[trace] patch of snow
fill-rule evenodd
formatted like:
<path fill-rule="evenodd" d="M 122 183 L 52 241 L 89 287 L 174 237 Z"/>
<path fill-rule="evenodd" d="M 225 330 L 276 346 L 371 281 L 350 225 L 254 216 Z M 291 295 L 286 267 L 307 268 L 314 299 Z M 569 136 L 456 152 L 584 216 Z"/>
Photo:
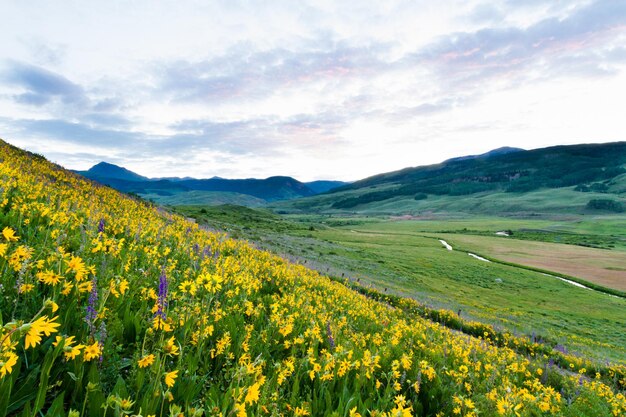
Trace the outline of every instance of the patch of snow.
<path fill-rule="evenodd" d="M 472 253 L 468 253 L 469 256 L 474 257 L 474 258 L 485 262 L 490 262 L 488 263 L 492 262 L 484 258 Z"/>
<path fill-rule="evenodd" d="M 560 280 L 568 283 L 575 286 L 589 290 L 593 290 L 594 289 L 585 286 L 577 282 L 560 277 L 544 273 L 542 273 L 543 275 L 559 279 Z"/>
<path fill-rule="evenodd" d="M 454 249 L 444 240 L 439 240 L 440 242 L 447 250 L 451 251 Z"/>

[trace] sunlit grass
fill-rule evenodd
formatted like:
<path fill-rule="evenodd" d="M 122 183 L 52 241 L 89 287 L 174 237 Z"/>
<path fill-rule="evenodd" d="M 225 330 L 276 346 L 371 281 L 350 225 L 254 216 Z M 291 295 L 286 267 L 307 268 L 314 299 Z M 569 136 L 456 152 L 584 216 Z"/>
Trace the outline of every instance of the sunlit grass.
<path fill-rule="evenodd" d="M 386 300 L 375 292 L 350 288 L 305 268 L 216 233 L 210 233 L 181 218 L 86 181 L 37 157 L 0 143 L 0 231 L 0 267 L 2 271 L 0 301 L 0 415 L 97 416 L 306 415 L 365 416 L 454 415 L 619 415 L 626 411 L 623 367 L 595 364 L 582 358 L 563 356 L 567 364 L 550 362 L 550 353 L 533 342 L 498 333 L 479 323 L 459 323 L 482 333 L 469 336 L 439 323 L 454 324 L 454 313 L 442 311 L 426 318 L 410 300 Z M 583 367 L 596 366 L 597 374 Z"/>

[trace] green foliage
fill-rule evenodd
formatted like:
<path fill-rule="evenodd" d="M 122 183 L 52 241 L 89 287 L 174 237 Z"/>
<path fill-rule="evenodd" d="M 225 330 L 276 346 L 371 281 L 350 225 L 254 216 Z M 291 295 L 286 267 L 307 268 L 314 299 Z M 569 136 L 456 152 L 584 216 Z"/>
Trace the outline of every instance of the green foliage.
<path fill-rule="evenodd" d="M 600 210 L 613 212 L 620 213 L 624 211 L 624 207 L 623 204 L 617 201 L 609 199 L 593 199 L 588 202 L 586 207 L 591 210 Z"/>
<path fill-rule="evenodd" d="M 617 143 L 564 146 L 471 158 L 450 160 L 440 164 L 408 169 L 374 176 L 330 191 L 329 196 L 323 196 L 324 200 L 334 209 L 347 209 L 400 197 L 410 196 L 420 193 L 439 196 L 465 196 L 483 193 L 525 193 L 542 189 L 551 189 L 569 187 L 578 185 L 577 189 L 603 193 L 609 191 L 609 183 L 625 172 L 626 158 L 626 141 Z M 305 201 L 315 202 L 315 198 L 302 200 L 300 207 L 306 208 Z M 386 190 L 372 191 L 374 187 L 382 187 Z M 593 183 L 589 187 L 582 185 L 588 183 Z"/>

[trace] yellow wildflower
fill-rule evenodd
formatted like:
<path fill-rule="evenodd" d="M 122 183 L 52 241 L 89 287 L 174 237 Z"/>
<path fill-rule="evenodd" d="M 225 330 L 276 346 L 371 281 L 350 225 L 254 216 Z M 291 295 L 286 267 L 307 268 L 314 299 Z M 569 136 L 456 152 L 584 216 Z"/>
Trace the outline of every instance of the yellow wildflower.
<path fill-rule="evenodd" d="M 247 403 L 251 405 L 256 402 L 258 401 L 260 393 L 259 390 L 261 383 L 257 382 L 248 388 L 245 399 L 245 403 Z"/>
<path fill-rule="evenodd" d="M 350 409 L 349 416 L 350 417 L 362 417 L 361 414 L 356 411 L 357 409 L 356 405 L 354 408 Z"/>
<path fill-rule="evenodd" d="M 150 354 L 143 357 L 139 360 L 138 359 L 138 364 L 140 368 L 144 368 L 149 366 L 153 364 L 154 362 L 155 356 L 154 354 Z"/>
<path fill-rule="evenodd" d="M 53 271 L 47 270 L 46 271 L 42 271 L 37 273 L 36 276 L 40 282 L 45 283 L 43 284 L 55 286 L 56 285 L 60 282 L 61 278 L 62 277 L 57 274 L 56 275 Z"/>
<path fill-rule="evenodd" d="M 84 352 L 84 360 L 87 361 L 91 361 L 92 359 L 99 358 L 102 352 L 99 344 L 96 340 L 92 345 L 87 346 Z"/>
<path fill-rule="evenodd" d="M 0 379 L 4 377 L 7 374 L 11 374 L 13 366 L 17 363 L 18 356 L 12 352 L 9 351 L 4 354 L 3 360 L 0 360 Z"/>
<path fill-rule="evenodd" d="M 164 350 L 166 354 L 171 354 L 169 355 L 177 356 L 179 353 L 179 349 L 174 336 L 172 336 L 166 343 L 165 347 L 164 345 Z"/>
<path fill-rule="evenodd" d="M 15 231 L 11 228 L 7 226 L 3 229 L 2 234 L 6 241 L 10 242 L 12 241 L 16 241 L 20 238 L 15 235 Z"/>
<path fill-rule="evenodd" d="M 294 416 L 306 416 L 310 415 L 309 411 L 304 408 L 296 407 L 294 411 Z"/>
<path fill-rule="evenodd" d="M 121 281 L 119 285 L 119 291 L 123 296 L 129 287 L 129 282 L 125 279 Z"/>
<path fill-rule="evenodd" d="M 50 319 L 46 316 L 42 316 L 34 322 L 30 324 L 30 327 L 26 335 L 25 342 L 25 349 L 28 349 L 30 347 L 34 347 L 40 343 L 42 339 L 41 334 L 43 333 L 47 336 L 58 331 L 56 328 L 61 324 L 53 322 L 59 317 L 57 317 Z"/>
<path fill-rule="evenodd" d="M 30 292 L 34 289 L 34 285 L 32 284 L 23 284 L 21 285 L 20 286 L 18 292 L 21 294 L 29 293 Z"/>
<path fill-rule="evenodd" d="M 61 341 L 64 341 L 63 346 L 64 355 L 66 360 L 72 360 L 76 358 L 80 354 L 82 349 L 87 346 L 80 344 L 74 346 L 74 336 L 71 336 L 63 338 L 62 336 L 57 336 L 53 344 L 56 348 Z"/>
<path fill-rule="evenodd" d="M 164 378 L 165 380 L 166 385 L 171 388 L 172 387 L 174 386 L 176 378 L 177 378 L 178 374 L 178 370 L 174 370 L 176 371 L 173 371 L 166 373 Z"/>

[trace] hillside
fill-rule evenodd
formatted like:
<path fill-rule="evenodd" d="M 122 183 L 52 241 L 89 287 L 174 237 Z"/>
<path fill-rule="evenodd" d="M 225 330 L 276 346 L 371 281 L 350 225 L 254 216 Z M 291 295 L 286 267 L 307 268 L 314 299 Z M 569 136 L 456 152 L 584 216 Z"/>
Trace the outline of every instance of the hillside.
<path fill-rule="evenodd" d="M 455 158 L 435 165 L 404 169 L 367 178 L 332 190 L 326 194 L 276 206 L 282 209 L 294 209 L 306 211 L 341 210 L 387 213 L 452 212 L 464 212 L 490 214 L 497 212 L 555 212 L 549 205 L 558 206 L 557 212 L 582 212 L 588 209 L 595 209 L 594 205 L 587 206 L 591 200 L 608 200 L 618 203 L 599 202 L 596 208 L 606 207 L 608 211 L 624 208 L 626 188 L 623 178 L 626 171 L 626 142 L 602 144 L 560 146 L 527 151 L 507 148 L 502 151 L 496 150 L 480 156 Z M 537 196 L 540 203 L 525 204 L 525 201 L 536 200 L 533 196 Z M 567 201 L 581 201 L 572 208 Z M 548 190 L 558 190 L 552 199 Z M 519 198 L 521 204 L 507 204 Z M 540 196 L 545 191 L 547 196 Z"/>
<path fill-rule="evenodd" d="M 100 162 L 86 171 L 78 171 L 76 172 L 88 178 L 95 179 L 112 179 L 130 181 L 148 181 L 148 178 L 135 173 L 125 168 L 112 164 L 104 162 Z"/>
<path fill-rule="evenodd" d="M 200 200 L 203 204 L 216 205 L 235 202 L 245 205 L 256 206 L 267 202 L 311 196 L 318 193 L 327 191 L 346 183 L 335 181 L 317 181 L 307 184 L 302 183 L 290 177 L 275 176 L 264 179 L 226 179 L 215 177 L 209 179 L 181 178 L 176 177 L 160 178 L 150 178 L 144 177 L 117 165 L 101 162 L 88 170 L 75 172 L 88 178 L 126 193 L 133 193 L 162 204 L 194 204 Z"/>
<path fill-rule="evenodd" d="M 146 415 L 167 416 L 208 415 L 363 416 L 510 415 L 614 416 L 626 414 L 626 369 L 622 366 L 591 362 L 527 337 L 518 337 L 477 322 L 465 321 L 449 311 L 429 309 L 412 300 L 388 296 L 366 288 L 344 284 L 220 234 L 210 233 L 185 219 L 79 177 L 38 157 L 0 142 L 1 237 L 0 258 L 2 290 L 0 302 L 0 415 L 99 416 Z"/>
<path fill-rule="evenodd" d="M 305 183 L 307 187 L 314 191 L 317 194 L 326 192 L 348 184 L 346 182 L 338 181 L 318 180 L 320 181 L 314 181 Z"/>

